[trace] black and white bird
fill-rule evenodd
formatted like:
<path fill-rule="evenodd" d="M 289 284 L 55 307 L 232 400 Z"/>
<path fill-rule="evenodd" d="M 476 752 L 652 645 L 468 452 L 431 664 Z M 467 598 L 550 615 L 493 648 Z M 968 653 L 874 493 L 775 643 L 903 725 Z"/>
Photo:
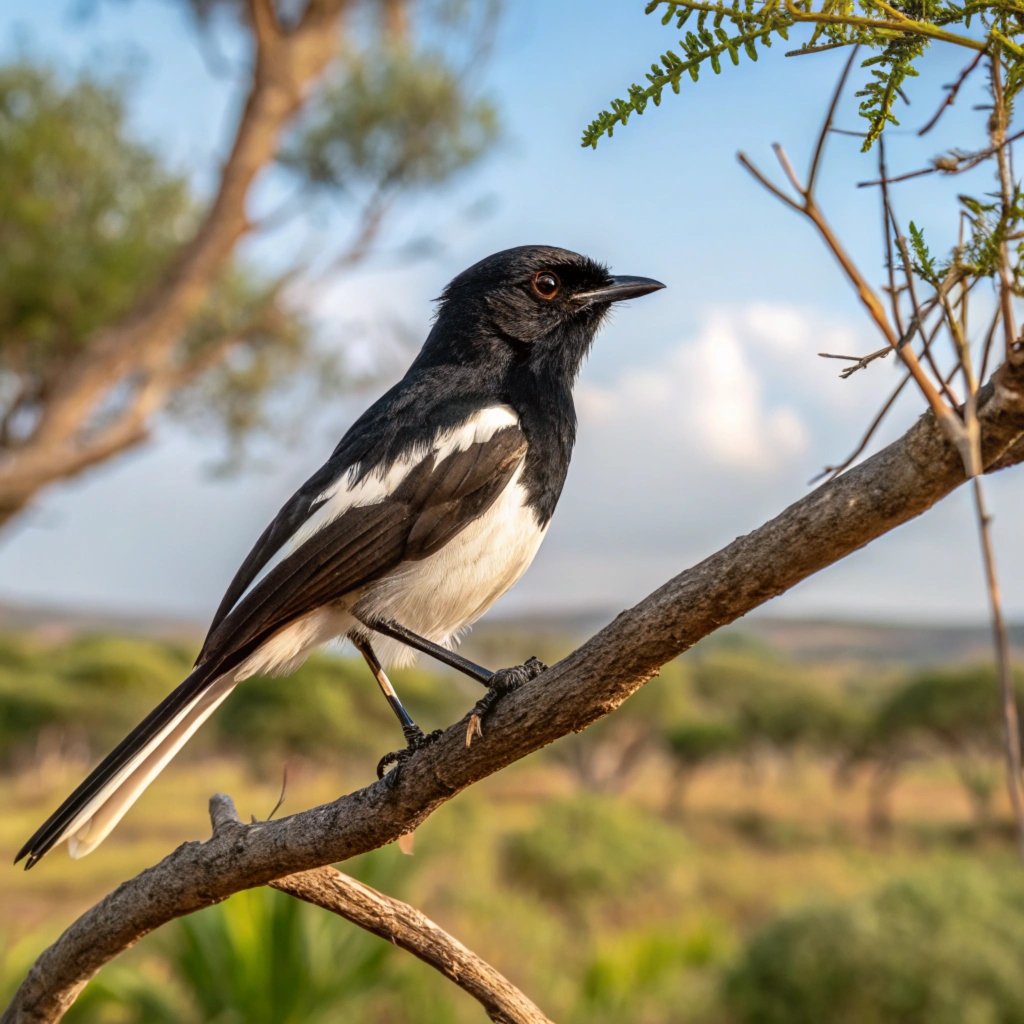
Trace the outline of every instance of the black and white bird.
<path fill-rule="evenodd" d="M 471 721 L 477 727 L 493 700 L 544 669 L 536 659 L 492 674 L 451 651 L 461 632 L 484 613 L 527 570 L 545 535 L 565 480 L 577 429 L 571 386 L 611 304 L 665 287 L 651 278 L 611 276 L 606 267 L 577 253 L 549 246 L 523 246 L 489 256 L 456 277 L 444 290 L 430 335 L 406 375 L 355 422 L 324 465 L 283 506 L 241 565 L 218 608 L 192 673 L 114 749 L 28 841 L 16 857 L 30 867 L 56 845 L 67 840 L 71 857 L 85 856 L 102 842 L 159 772 L 241 681 L 258 674 L 285 674 L 295 670 L 315 648 L 334 638 L 348 637 L 365 659 L 403 727 L 408 747 L 381 760 L 379 773 L 440 734 L 424 735 L 403 707 L 381 665 L 406 663 L 420 650 L 489 686 Z"/>

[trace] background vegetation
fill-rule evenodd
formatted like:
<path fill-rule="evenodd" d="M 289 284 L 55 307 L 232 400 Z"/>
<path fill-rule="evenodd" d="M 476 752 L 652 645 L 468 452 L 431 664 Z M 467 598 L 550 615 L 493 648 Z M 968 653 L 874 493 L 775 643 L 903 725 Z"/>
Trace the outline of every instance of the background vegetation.
<path fill-rule="evenodd" d="M 867 1022 L 1024 1021 L 1024 977 L 1019 970 L 1024 898 L 1000 776 L 992 669 L 968 661 L 943 670 L 899 660 L 787 655 L 749 634 L 729 633 L 676 662 L 614 717 L 475 788 L 422 826 L 411 858 L 390 847 L 345 866 L 357 877 L 417 905 L 523 986 L 555 1020 L 574 1022 Z M 19 981 L 29 959 L 77 910 L 178 842 L 208 834 L 204 802 L 214 788 L 233 793 L 243 814 L 269 815 L 288 773 L 282 814 L 311 805 L 370 778 L 377 756 L 400 742 L 389 711 L 357 661 L 324 655 L 289 680 L 253 680 L 239 690 L 98 854 L 76 863 L 58 856 L 7 888 L 2 982 L 5 992 Z M 72 1021 L 127 1022 L 193 1020 L 228 1022 L 426 1019 L 457 1022 L 479 1020 L 479 1007 L 427 967 L 346 923 L 270 890 L 248 892 L 155 934 L 98 978 L 73 1010 Z M 191 643 L 97 634 L 55 637 L 30 631 L 4 635 L 0 647 L 0 796 L 8 810 L 0 827 L 0 848 L 11 854 L 42 812 L 184 672 Z M 428 725 L 449 723 L 467 708 L 474 693 L 458 678 L 411 669 L 395 675 L 411 707 Z M 476 648 L 500 659 L 528 640 L 513 628 L 482 633 Z M 571 643 L 549 632 L 542 653 L 553 659 Z"/>

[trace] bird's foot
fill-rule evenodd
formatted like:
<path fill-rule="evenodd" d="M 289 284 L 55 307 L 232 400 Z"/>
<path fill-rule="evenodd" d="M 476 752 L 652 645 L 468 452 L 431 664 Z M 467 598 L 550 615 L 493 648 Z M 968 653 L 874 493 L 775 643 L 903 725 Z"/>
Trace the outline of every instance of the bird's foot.
<path fill-rule="evenodd" d="M 474 738 L 483 736 L 482 721 L 501 697 L 515 690 L 535 678 L 547 669 L 547 665 L 534 656 L 521 665 L 497 670 L 488 683 L 488 692 L 474 706 L 469 715 L 466 732 L 466 748 L 470 747 Z"/>
<path fill-rule="evenodd" d="M 432 744 L 443 735 L 443 730 L 438 729 L 426 734 L 418 727 L 414 727 L 403 729 L 408 745 L 403 749 L 391 752 L 383 756 L 377 764 L 377 773 L 378 779 L 387 778 L 392 785 L 397 782 L 402 766 L 414 753 Z M 391 765 L 395 767 L 388 770 Z"/>

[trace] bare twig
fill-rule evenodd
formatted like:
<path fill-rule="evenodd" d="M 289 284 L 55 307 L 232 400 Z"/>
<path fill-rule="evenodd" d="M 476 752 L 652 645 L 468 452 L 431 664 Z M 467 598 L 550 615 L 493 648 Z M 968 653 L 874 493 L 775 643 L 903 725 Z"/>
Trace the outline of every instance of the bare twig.
<path fill-rule="evenodd" d="M 936 173 L 955 175 L 963 173 L 981 164 L 994 155 L 999 153 L 1009 145 L 1024 136 L 1024 130 L 1002 140 L 998 145 L 992 145 L 982 150 L 967 153 L 954 150 L 933 159 L 931 165 L 887 179 L 889 185 Z M 863 188 L 883 185 L 881 179 L 858 182 L 857 188 Z"/>
<path fill-rule="evenodd" d="M 1001 218 L 1004 225 L 1011 223 L 1014 203 L 1015 186 L 1011 164 L 1011 156 L 1008 144 L 1014 139 L 1007 139 L 1008 114 L 1002 80 L 1000 53 L 998 49 L 990 59 L 992 88 L 994 104 L 989 123 L 990 140 L 997 157 L 998 178 L 1000 186 Z M 1013 305 L 1014 277 L 1008 245 L 1004 233 L 999 249 L 999 291 L 1001 315 L 1004 336 L 1006 359 L 1012 362 L 1019 357 L 1014 349 L 1018 336 Z M 1016 139 L 1024 133 L 1017 133 Z"/>
<path fill-rule="evenodd" d="M 955 441 L 962 431 L 962 426 L 950 407 L 945 403 L 911 348 L 901 343 L 887 317 L 880 300 L 835 235 L 820 209 L 811 197 L 806 196 L 802 211 L 812 222 L 857 292 L 858 296 L 874 322 L 891 347 L 896 350 L 948 436 Z"/>
<path fill-rule="evenodd" d="M 877 141 L 879 168 L 879 176 L 882 183 L 881 197 L 883 232 L 888 280 L 888 289 L 893 320 L 900 335 L 905 336 L 900 300 L 900 290 L 897 286 L 892 236 L 893 220 L 891 213 L 891 203 L 888 188 L 888 173 L 886 157 L 885 138 L 883 133 Z M 915 313 L 917 313 L 915 301 Z"/>
<path fill-rule="evenodd" d="M 915 331 L 920 334 L 923 344 L 922 353 L 949 403 L 954 406 L 958 404 L 947 379 L 943 376 L 936 362 L 932 351 L 931 340 L 925 333 L 924 324 L 927 317 L 935 307 L 942 305 L 948 292 L 960 278 L 958 274 L 953 268 L 938 285 L 936 293 L 923 308 L 918 301 L 913 266 L 905 238 L 899 228 L 890 204 L 886 208 L 892 225 L 894 240 L 899 250 L 904 269 L 907 292 L 911 301 L 913 312 L 912 321 L 908 332 L 901 341 L 901 345 L 908 345 Z"/>
<path fill-rule="evenodd" d="M 994 345 L 994 339 L 1000 323 L 1001 317 L 1001 307 L 997 306 L 992 316 L 982 349 L 981 365 L 979 371 L 979 377 L 982 381 L 987 379 L 989 364 Z"/>
<path fill-rule="evenodd" d="M 891 323 L 879 298 L 837 238 L 817 203 L 811 188 L 801 183 L 783 147 L 774 143 L 773 149 L 786 176 L 802 201 L 797 202 L 772 183 L 743 153 L 738 154 L 740 161 L 763 186 L 792 209 L 804 215 L 810 220 L 846 275 L 872 320 L 891 348 L 895 350 L 911 374 L 941 426 L 955 443 L 962 443 L 963 426 L 951 408 L 943 399 L 910 346 L 902 345 L 900 337 Z M 831 122 L 849 66 L 848 62 L 841 77 L 819 137 L 819 150 L 822 138 L 831 130 Z M 816 156 L 811 167 L 816 173 L 820 156 Z M 796 11 L 790 0 L 786 0 L 787 10 Z"/>
<path fill-rule="evenodd" d="M 850 73 L 859 50 L 859 46 L 854 46 L 839 77 L 817 139 L 807 178 L 806 195 L 813 195 L 814 193 L 827 138 L 832 128 L 836 111 Z"/>
<path fill-rule="evenodd" d="M 1021 772 L 1022 761 L 1018 712 L 1010 658 L 1008 637 L 1003 610 L 995 556 L 991 535 L 991 517 L 988 511 L 981 479 L 976 476 L 971 482 L 990 609 L 996 664 L 999 680 L 1002 716 L 1007 789 L 1016 828 L 1019 855 L 1024 860 L 1024 783 Z"/>
<path fill-rule="evenodd" d="M 981 482 L 975 474 L 972 487 L 990 607 L 996 663 L 1000 685 L 1007 787 L 1016 826 L 1019 854 L 1024 860 L 1024 789 L 1018 713 L 1009 657 L 1009 648 L 990 526 L 991 521 Z M 1008 114 L 1002 82 L 1000 50 L 998 46 L 990 59 L 993 108 L 989 121 L 990 141 L 996 154 L 1001 203 L 1001 221 L 1003 225 L 1011 223 L 1016 189 L 1012 171 L 1010 150 L 1006 136 Z M 1013 363 L 1017 338 L 1013 306 L 1014 272 L 1004 232 L 999 244 L 998 264 L 1000 301 L 998 319 L 1002 322 L 1008 366 Z M 974 426 L 975 451 L 980 453 L 980 429 L 977 425 L 976 379 L 973 374 L 970 351 L 959 322 L 951 322 L 950 327 L 960 355 L 964 376 L 969 390 L 965 421 L 969 429 Z M 987 350 L 982 360 L 987 363 Z"/>
<path fill-rule="evenodd" d="M 611 712 L 654 675 L 659 667 L 714 631 L 931 507 L 965 480 L 962 463 L 931 415 L 926 413 L 901 439 L 784 510 L 780 515 L 669 582 L 606 627 L 574 653 L 496 705 L 486 737 L 466 750 L 463 723 L 452 725 L 436 743 L 414 755 L 396 781 L 378 783 L 331 803 L 284 819 L 233 828 L 203 843 L 185 843 L 157 865 L 121 886 L 86 913 L 38 958 L 1 1020 L 5 1023 L 57 1021 L 95 971 L 151 930 L 244 889 L 347 858 L 391 842 L 416 828 L 440 805 L 479 780 L 568 733 L 580 731 Z M 984 465 L 1004 464 L 1011 452 L 1024 460 L 1024 371 L 1006 364 L 978 397 Z"/>
<path fill-rule="evenodd" d="M 839 464 L 826 467 L 810 481 L 812 485 L 825 478 L 834 479 L 849 468 L 862 454 L 907 384 L 913 378 L 907 373 L 891 393 L 878 411 L 852 452 Z M 930 347 L 944 323 L 940 320 L 934 327 L 931 334 L 925 341 L 925 348 Z M 955 368 L 948 376 L 944 383 L 948 386 L 948 378 L 955 374 Z"/>
<path fill-rule="evenodd" d="M 819 357 L 824 358 L 849 361 L 853 364 L 843 369 L 839 375 L 842 379 L 846 379 L 854 373 L 865 368 L 878 359 L 887 357 L 894 351 L 891 346 L 887 345 L 862 356 L 847 355 L 835 353 L 819 352 Z"/>
<path fill-rule="evenodd" d="M 931 119 L 919 130 L 918 135 L 923 136 L 929 132 L 938 122 L 942 116 L 955 102 L 961 88 L 979 64 L 985 52 L 980 50 L 971 61 L 960 73 L 955 82 L 946 87 L 947 93 L 941 105 Z"/>
<path fill-rule="evenodd" d="M 836 478 L 848 469 L 864 451 L 877 430 L 911 378 L 908 372 L 903 378 L 884 403 L 862 436 L 858 444 L 842 463 L 832 466 L 827 466 L 809 482 L 813 485 L 825 478 L 831 480 Z"/>

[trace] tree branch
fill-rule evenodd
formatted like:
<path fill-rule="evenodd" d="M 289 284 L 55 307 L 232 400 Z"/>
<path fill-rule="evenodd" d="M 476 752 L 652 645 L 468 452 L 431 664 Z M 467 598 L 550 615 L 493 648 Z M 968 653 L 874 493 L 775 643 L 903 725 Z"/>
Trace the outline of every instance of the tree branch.
<path fill-rule="evenodd" d="M 254 55 L 251 82 L 230 152 L 224 163 L 216 193 L 195 234 L 154 289 L 147 293 L 122 319 L 94 335 L 78 359 L 66 368 L 31 437 L 20 448 L 8 453 L 6 465 L 0 467 L 0 477 L 19 473 L 19 463 L 40 449 L 64 444 L 74 437 L 88 417 L 124 374 L 141 363 L 160 363 L 194 313 L 201 307 L 239 240 L 253 228 L 245 207 L 256 176 L 275 158 L 282 133 L 303 104 L 309 90 L 338 52 L 342 3 L 311 0 L 301 24 L 289 32 L 280 31 L 269 0 L 251 0 L 250 13 L 253 27 Z"/>
<path fill-rule="evenodd" d="M 336 914 L 410 952 L 437 970 L 481 1003 L 491 1020 L 504 1024 L 551 1024 L 550 1020 L 519 990 L 489 964 L 412 906 L 378 891 L 332 867 L 322 867 L 277 879 L 270 883 L 273 888 Z M 210 799 L 210 814 L 214 834 L 244 828 L 231 797 L 217 793 Z"/>
<path fill-rule="evenodd" d="M 189 842 L 120 887 L 79 918 L 37 960 L 2 1018 L 3 1022 L 56 1021 L 96 971 L 143 936 L 168 921 L 223 900 L 232 893 L 347 858 L 390 843 L 417 827 L 437 808 L 470 785 L 571 732 L 577 732 L 613 711 L 671 660 L 704 637 L 891 530 L 921 514 L 965 481 L 963 462 L 928 412 L 898 441 L 790 506 L 774 519 L 681 574 L 617 618 L 575 652 L 496 706 L 484 737 L 467 750 L 464 743 L 465 722 L 454 724 L 436 743 L 416 754 L 396 779 L 386 779 L 330 803 L 287 818 L 224 830 L 206 842 Z M 1024 373 L 1005 364 L 977 397 L 983 466 L 1001 465 L 1011 451 L 1024 455 Z"/>

